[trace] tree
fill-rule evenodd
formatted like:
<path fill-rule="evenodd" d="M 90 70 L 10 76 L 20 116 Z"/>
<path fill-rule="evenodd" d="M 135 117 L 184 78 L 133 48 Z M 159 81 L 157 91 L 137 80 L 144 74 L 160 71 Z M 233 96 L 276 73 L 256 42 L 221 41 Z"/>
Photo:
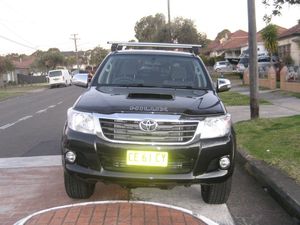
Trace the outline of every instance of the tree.
<path fill-rule="evenodd" d="M 170 43 L 175 41 L 179 43 L 185 43 L 200 44 L 204 46 L 208 44 L 207 36 L 203 33 L 198 33 L 198 32 L 194 23 L 192 20 L 179 17 L 175 18 L 173 22 L 170 23 L 170 26 L 166 21 L 164 14 L 157 14 L 154 16 L 150 16 L 144 17 L 137 22 L 134 29 L 136 34 L 135 33 L 135 37 L 141 42 L 168 42 Z"/>
<path fill-rule="evenodd" d="M 76 63 L 76 56 L 74 55 L 72 55 L 64 58 L 66 59 L 64 60 L 65 64 L 68 68 L 72 68 L 73 65 L 76 65 L 77 61 Z"/>
<path fill-rule="evenodd" d="M 12 63 L 8 58 L 0 56 L 0 75 L 1 75 L 5 73 L 13 70 L 14 69 L 14 65 Z"/>
<path fill-rule="evenodd" d="M 170 42 L 171 38 L 169 34 L 169 27 L 167 26 L 165 16 L 162 14 L 157 13 L 155 16 L 149 15 L 151 16 L 144 17 L 139 20 L 136 24 L 134 29 L 136 34 L 135 35 L 136 38 L 141 42 Z"/>
<path fill-rule="evenodd" d="M 64 65 L 65 59 L 62 53 L 56 48 L 50 48 L 48 51 L 43 53 L 39 52 L 39 56 L 37 58 L 35 62 L 35 66 L 40 69 L 44 70 L 46 69 L 47 71 L 51 69 L 55 69 L 56 67 L 60 65 Z"/>
<path fill-rule="evenodd" d="M 227 37 L 226 36 L 228 37 L 231 33 L 228 29 L 227 29 L 225 29 L 223 30 L 217 34 L 216 40 L 220 40 Z"/>
<path fill-rule="evenodd" d="M 5 73 L 13 70 L 14 68 L 14 66 L 10 60 L 6 57 L 4 57 L 0 56 L 0 86 L 3 86 L 3 81 L 2 77 Z"/>
<path fill-rule="evenodd" d="M 185 19 L 181 17 L 177 17 L 171 24 L 173 32 L 172 37 L 173 35 L 173 40 L 175 40 L 179 43 L 199 44 L 206 46 L 207 42 L 206 43 L 207 38 L 205 34 L 198 33 L 198 32 L 195 25 L 193 21 L 189 19 Z"/>
<path fill-rule="evenodd" d="M 97 47 L 92 50 L 91 50 L 89 58 L 90 58 L 89 64 L 96 66 L 98 66 L 106 56 L 108 54 L 108 50 L 107 50 L 103 48 L 98 46 L 99 47 Z"/>
<path fill-rule="evenodd" d="M 269 7 L 271 6 L 272 8 L 271 11 L 272 9 L 271 15 L 264 15 L 264 21 L 266 21 L 266 23 L 270 23 L 272 16 L 280 16 L 281 14 L 282 7 L 284 4 L 288 4 L 293 5 L 300 4 L 300 0 L 262 0 L 262 2 L 265 6 Z M 272 4 L 272 6 L 270 5 Z"/>
<path fill-rule="evenodd" d="M 264 45 L 268 52 L 270 56 L 270 60 L 272 63 L 272 57 L 277 51 L 278 46 L 277 37 L 277 27 L 273 24 L 268 24 L 261 32 L 261 36 L 264 43 Z"/>

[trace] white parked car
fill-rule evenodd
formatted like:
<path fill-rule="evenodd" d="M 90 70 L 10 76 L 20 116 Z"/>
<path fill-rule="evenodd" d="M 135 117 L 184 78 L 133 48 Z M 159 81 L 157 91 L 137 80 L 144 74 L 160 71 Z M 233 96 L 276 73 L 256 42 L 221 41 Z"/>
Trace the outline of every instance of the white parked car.
<path fill-rule="evenodd" d="M 71 76 L 68 70 L 64 69 L 60 69 L 56 70 L 51 70 L 48 72 L 49 84 L 50 88 L 54 87 L 55 86 L 62 86 L 60 85 L 66 86 L 71 85 Z"/>
<path fill-rule="evenodd" d="M 232 69 L 232 68 L 231 64 L 227 61 L 219 61 L 215 63 L 214 66 L 214 71 L 218 72 L 222 72 L 231 71 Z"/>

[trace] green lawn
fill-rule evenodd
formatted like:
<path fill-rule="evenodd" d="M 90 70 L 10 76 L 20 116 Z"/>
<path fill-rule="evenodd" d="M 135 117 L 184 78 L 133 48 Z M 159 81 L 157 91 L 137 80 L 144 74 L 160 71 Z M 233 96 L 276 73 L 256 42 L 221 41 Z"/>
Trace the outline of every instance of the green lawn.
<path fill-rule="evenodd" d="M 289 96 L 293 97 L 300 98 L 300 93 L 293 92 L 281 91 L 279 93 L 285 96 Z"/>
<path fill-rule="evenodd" d="M 296 116 L 272 119 L 261 119 L 253 121 L 240 122 L 234 125 L 236 130 L 237 135 L 238 145 L 248 152 L 251 155 L 258 159 L 263 160 L 270 164 L 280 168 L 293 178 L 300 184 L 300 115 Z"/>
<path fill-rule="evenodd" d="M 8 98 L 19 96 L 29 92 L 37 89 L 46 88 L 47 86 L 48 85 L 44 83 L 42 84 L 25 85 L 23 86 L 15 86 L 4 88 L 0 88 L 0 101 L 2 101 Z"/>
<path fill-rule="evenodd" d="M 219 93 L 219 95 L 223 102 L 226 106 L 238 106 L 249 105 L 250 100 L 249 96 L 244 95 L 237 92 L 229 91 L 227 92 L 223 92 Z M 271 104 L 271 103 L 263 99 L 260 99 L 260 104 Z"/>

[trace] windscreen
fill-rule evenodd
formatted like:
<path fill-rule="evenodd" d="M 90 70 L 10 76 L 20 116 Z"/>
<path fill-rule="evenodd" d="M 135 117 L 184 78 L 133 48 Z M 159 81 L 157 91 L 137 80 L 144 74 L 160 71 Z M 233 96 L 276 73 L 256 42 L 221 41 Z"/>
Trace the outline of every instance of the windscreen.
<path fill-rule="evenodd" d="M 62 71 L 58 71 L 60 70 L 56 71 L 50 71 L 49 73 L 49 77 L 54 77 L 61 76 L 62 75 Z"/>
<path fill-rule="evenodd" d="M 175 88 L 188 88 L 203 89 L 210 88 L 207 75 L 203 68 L 199 59 L 194 57 L 159 55 L 139 55 L 135 54 L 129 55 L 111 55 L 105 63 L 99 73 L 100 73 L 95 81 L 99 85 L 130 86 L 139 86 Z"/>

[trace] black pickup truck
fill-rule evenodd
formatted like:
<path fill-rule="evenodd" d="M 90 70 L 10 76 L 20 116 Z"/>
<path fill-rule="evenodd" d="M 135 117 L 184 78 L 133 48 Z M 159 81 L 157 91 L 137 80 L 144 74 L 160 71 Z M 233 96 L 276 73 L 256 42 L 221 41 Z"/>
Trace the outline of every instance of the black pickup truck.
<path fill-rule="evenodd" d="M 226 79 L 220 79 L 214 84 L 202 61 L 194 52 L 197 46 L 191 45 L 147 43 L 113 43 L 111 52 L 100 65 L 87 89 L 68 111 L 67 119 L 62 136 L 62 152 L 65 187 L 67 194 L 72 198 L 88 198 L 93 194 L 97 180 L 106 183 L 112 182 L 128 188 L 145 187 L 171 188 L 177 185 L 189 186 L 195 184 L 201 184 L 201 193 L 204 201 L 213 204 L 220 204 L 227 201 L 231 187 L 231 177 L 234 167 L 235 143 L 235 134 L 232 126 L 231 117 L 227 112 L 217 93 L 230 90 L 230 81 Z M 128 49 L 129 45 L 138 46 L 138 49 Z M 162 50 L 165 47 L 177 50 Z M 87 79 L 81 81 L 85 87 Z M 123 45 L 128 48 L 123 50 Z M 143 47 L 152 49 L 141 49 Z"/>

